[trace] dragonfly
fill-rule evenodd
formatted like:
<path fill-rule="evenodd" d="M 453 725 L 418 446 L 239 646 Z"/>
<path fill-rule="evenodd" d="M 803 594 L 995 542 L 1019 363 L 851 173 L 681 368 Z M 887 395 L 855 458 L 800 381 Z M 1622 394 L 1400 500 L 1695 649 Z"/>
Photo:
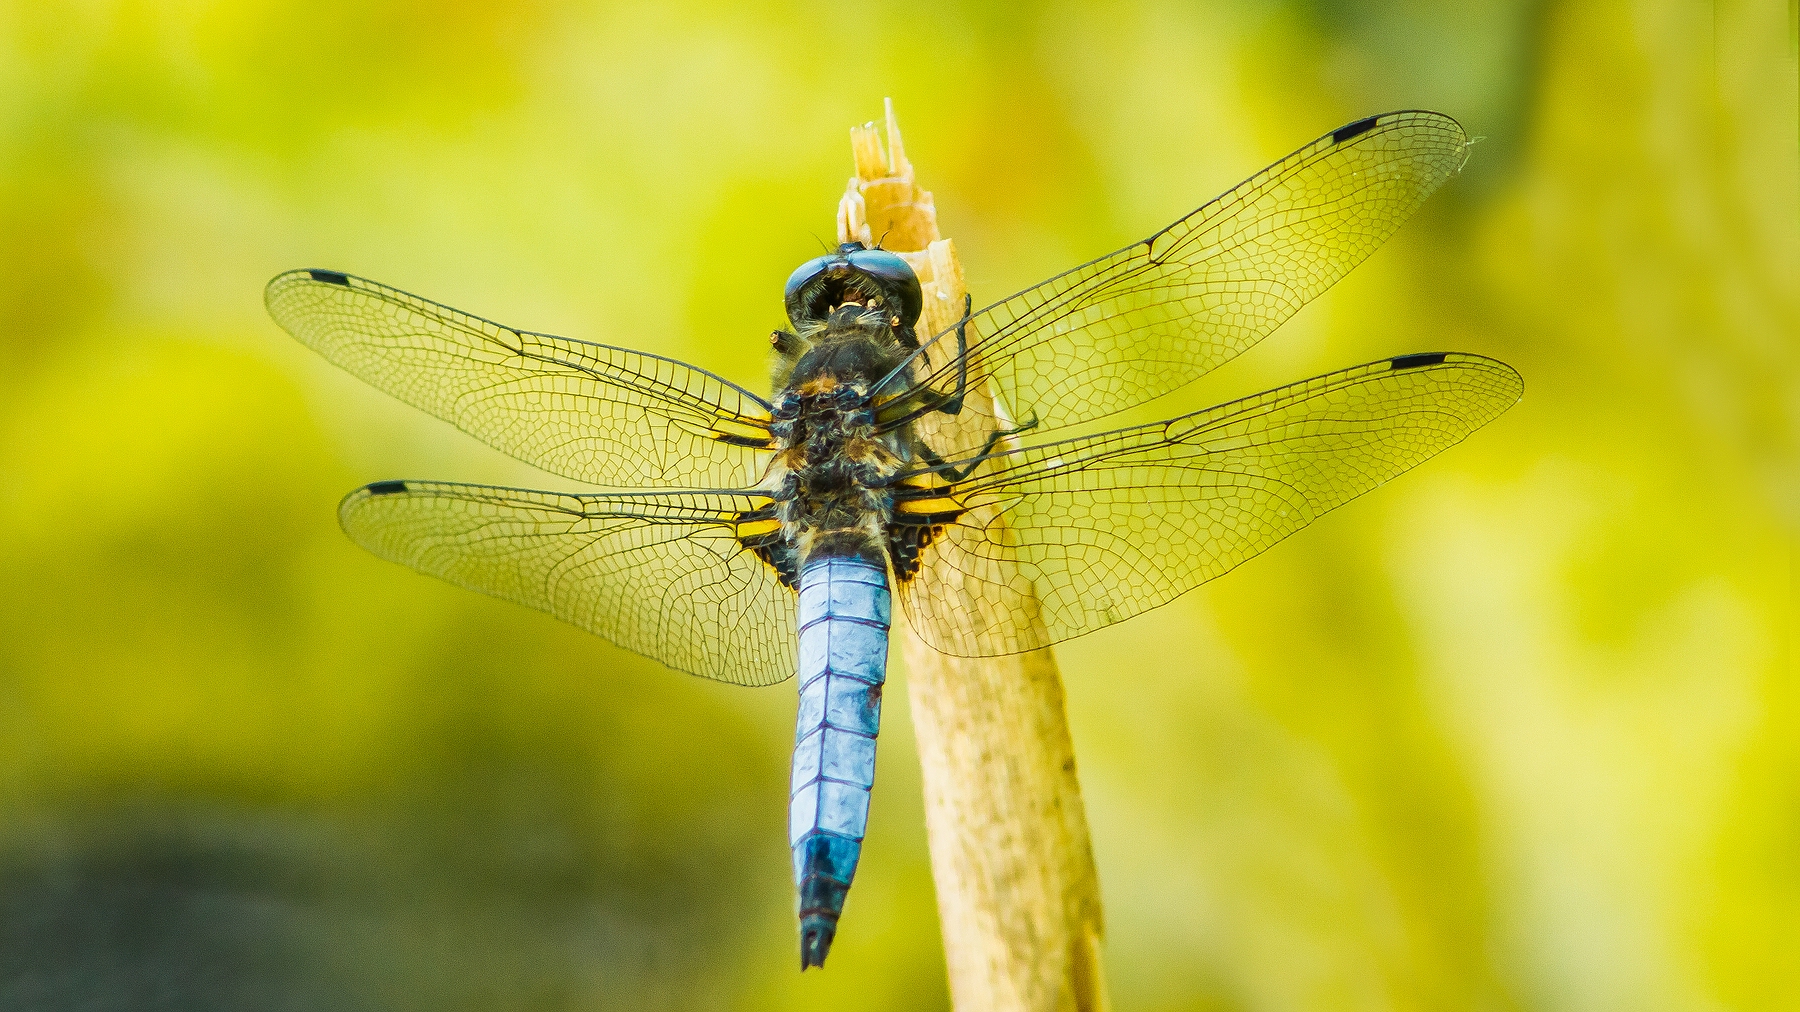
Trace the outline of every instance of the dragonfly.
<path fill-rule="evenodd" d="M 341 271 L 306 268 L 278 275 L 266 286 L 266 308 L 281 327 L 340 367 L 498 449 L 590 490 L 557 492 L 439 481 L 380 480 L 348 494 L 338 510 L 343 530 L 372 553 L 459 585 L 541 610 L 678 671 L 744 686 L 799 680 L 788 820 L 803 969 L 825 964 L 865 841 L 894 596 L 915 633 L 937 650 L 970 658 L 1041 649 L 1151 610 L 1238 566 L 1324 514 L 1453 445 L 1515 404 L 1524 389 L 1519 373 L 1493 358 L 1447 351 L 1400 354 L 1161 422 L 1107 428 L 1103 420 L 1184 386 L 1249 349 L 1361 262 L 1465 162 L 1470 142 L 1454 118 L 1422 110 L 1362 118 L 1316 139 L 1153 235 L 980 309 L 935 333 L 920 333 L 922 284 L 897 253 L 852 242 L 800 265 L 784 285 L 787 327 L 770 336 L 777 377 L 767 397 L 704 369 L 652 353 L 516 329 Z"/>

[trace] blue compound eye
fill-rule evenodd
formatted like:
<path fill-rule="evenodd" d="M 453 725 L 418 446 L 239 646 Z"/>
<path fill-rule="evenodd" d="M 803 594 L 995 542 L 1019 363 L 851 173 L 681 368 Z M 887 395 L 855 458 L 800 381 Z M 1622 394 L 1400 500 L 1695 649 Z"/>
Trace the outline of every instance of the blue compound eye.
<path fill-rule="evenodd" d="M 882 249 L 865 249 L 850 250 L 845 256 L 851 265 L 886 281 L 898 280 L 902 278 L 911 277 L 913 273 L 903 259 L 893 252 Z"/>
<path fill-rule="evenodd" d="M 836 252 L 807 261 L 792 273 L 785 286 L 784 300 L 791 322 L 798 327 L 822 321 L 833 308 L 845 301 L 857 301 L 877 295 L 899 319 L 899 325 L 909 328 L 918 320 L 922 310 L 922 292 L 917 277 L 902 258 L 890 251 L 865 249 L 860 243 L 844 243 Z"/>
<path fill-rule="evenodd" d="M 848 261 L 852 267 L 878 280 L 884 292 L 897 303 L 903 324 L 909 327 L 916 323 L 922 311 L 922 290 L 916 275 L 903 259 L 890 251 L 877 249 L 861 249 L 848 253 Z"/>
<path fill-rule="evenodd" d="M 833 254 L 815 258 L 800 265 L 790 276 L 784 288 L 784 303 L 790 307 L 790 317 L 802 287 L 819 275 L 833 262 L 842 260 L 841 254 Z"/>

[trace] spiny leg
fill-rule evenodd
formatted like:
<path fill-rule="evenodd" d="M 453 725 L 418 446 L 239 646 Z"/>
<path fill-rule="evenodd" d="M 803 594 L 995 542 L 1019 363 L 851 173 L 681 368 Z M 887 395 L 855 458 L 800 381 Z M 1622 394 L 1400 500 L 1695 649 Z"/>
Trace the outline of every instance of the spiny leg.
<path fill-rule="evenodd" d="M 914 448 L 919 457 L 926 462 L 928 470 L 937 472 L 947 483 L 952 484 L 962 481 L 990 456 L 1001 440 L 1030 430 L 1037 426 L 1036 416 L 1024 423 L 1011 429 L 996 429 L 988 435 L 980 451 L 964 461 L 965 466 L 959 469 L 943 459 L 921 439 L 915 439 Z"/>
<path fill-rule="evenodd" d="M 954 389 L 948 393 L 940 393 L 927 386 L 928 395 L 918 406 L 899 418 L 882 422 L 877 431 L 889 431 L 934 411 L 938 411 L 953 416 L 959 414 L 962 409 L 966 393 L 967 377 L 967 350 L 966 327 L 971 318 L 972 297 L 965 294 L 965 312 L 956 329 L 958 342 L 957 375 Z"/>

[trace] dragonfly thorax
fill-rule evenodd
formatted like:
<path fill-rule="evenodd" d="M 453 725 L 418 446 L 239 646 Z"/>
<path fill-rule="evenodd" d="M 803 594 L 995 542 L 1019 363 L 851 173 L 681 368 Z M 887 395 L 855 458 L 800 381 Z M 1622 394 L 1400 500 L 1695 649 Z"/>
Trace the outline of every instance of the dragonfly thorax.
<path fill-rule="evenodd" d="M 873 387 L 905 358 L 885 321 L 867 312 L 845 310 L 830 315 L 826 326 L 814 332 L 794 361 L 774 405 L 776 449 L 767 487 L 774 489 L 782 530 L 802 562 L 824 547 L 836 553 L 881 559 L 892 505 L 889 484 L 902 467 L 904 430 L 879 432 L 873 409 Z"/>

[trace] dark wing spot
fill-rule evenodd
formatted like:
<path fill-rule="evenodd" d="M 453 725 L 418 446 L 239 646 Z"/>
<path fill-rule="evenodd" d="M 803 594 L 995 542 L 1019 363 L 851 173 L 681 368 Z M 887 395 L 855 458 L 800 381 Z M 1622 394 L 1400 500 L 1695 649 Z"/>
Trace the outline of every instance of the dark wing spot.
<path fill-rule="evenodd" d="M 1368 117 L 1342 127 L 1332 133 L 1333 143 L 1342 143 L 1371 130 L 1377 125 L 1378 117 Z"/>
<path fill-rule="evenodd" d="M 325 283 L 348 287 L 348 277 L 344 273 L 321 270 L 309 270 L 308 273 L 312 280 Z"/>
<path fill-rule="evenodd" d="M 1392 370 L 1397 371 L 1441 364 L 1446 360 L 1447 353 L 1422 353 L 1399 356 L 1390 360 Z"/>
<path fill-rule="evenodd" d="M 407 489 L 406 482 L 398 480 L 392 480 L 372 483 L 365 487 L 370 495 L 377 496 L 404 493 Z"/>

